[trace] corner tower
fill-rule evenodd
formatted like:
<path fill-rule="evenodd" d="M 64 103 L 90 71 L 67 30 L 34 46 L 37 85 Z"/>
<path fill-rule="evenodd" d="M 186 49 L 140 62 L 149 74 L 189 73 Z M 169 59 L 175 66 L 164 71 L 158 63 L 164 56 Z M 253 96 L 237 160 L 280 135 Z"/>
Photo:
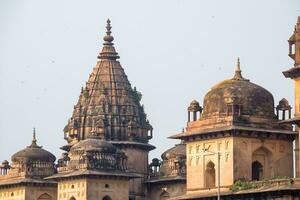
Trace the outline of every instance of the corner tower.
<path fill-rule="evenodd" d="M 130 171 L 141 175 L 146 178 L 147 174 L 148 156 L 149 151 L 155 148 L 147 142 L 152 138 L 152 127 L 147 119 L 144 108 L 140 103 L 141 97 L 141 93 L 132 87 L 118 59 L 120 58 L 114 47 L 113 41 L 114 39 L 111 33 L 111 29 L 110 20 L 107 20 L 106 33 L 104 37 L 104 41 L 102 50 L 99 54 L 97 63 L 89 77 L 85 87 L 81 89 L 81 93 L 78 101 L 74 108 L 73 114 L 64 129 L 64 138 L 69 143 L 61 148 L 68 152 L 73 145 L 89 137 L 92 127 L 96 127 L 98 133 L 103 136 L 105 140 L 115 145 L 124 152 L 128 158 L 127 166 Z M 145 178 L 138 178 L 131 181 L 130 186 L 130 197 L 133 199 L 143 199 L 145 194 L 143 184 Z M 140 159 L 137 162 L 136 158 Z"/>
<path fill-rule="evenodd" d="M 295 116 L 292 120 L 287 120 L 297 125 L 299 130 L 300 124 L 300 16 L 298 16 L 298 19 L 295 27 L 294 32 L 288 41 L 289 45 L 289 57 L 291 57 L 294 61 L 294 66 L 288 70 L 283 72 L 283 73 L 286 78 L 290 78 L 294 80 L 294 98 Z M 299 177 L 300 175 L 300 169 L 299 148 L 299 133 L 296 140 L 296 148 L 298 151 L 296 152 L 297 158 L 296 156 L 297 161 L 296 168 L 296 176 Z"/>

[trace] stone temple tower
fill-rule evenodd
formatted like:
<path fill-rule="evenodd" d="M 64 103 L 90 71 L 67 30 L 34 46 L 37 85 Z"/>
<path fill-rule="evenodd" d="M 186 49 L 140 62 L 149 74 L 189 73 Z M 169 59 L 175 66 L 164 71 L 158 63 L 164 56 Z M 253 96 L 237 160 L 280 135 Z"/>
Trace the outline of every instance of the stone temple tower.
<path fill-rule="evenodd" d="M 114 145 L 125 153 L 128 158 L 127 165 L 129 170 L 140 175 L 145 178 L 137 178 L 130 181 L 130 199 L 144 199 L 145 193 L 143 184 L 144 180 L 147 176 L 148 156 L 149 151 L 155 148 L 147 142 L 152 138 L 152 127 L 149 123 L 143 107 L 140 103 L 141 97 L 141 93 L 132 87 L 119 61 L 119 56 L 114 47 L 113 41 L 114 39 L 111 33 L 111 29 L 110 20 L 107 20 L 106 33 L 104 40 L 102 51 L 98 54 L 98 60 L 90 75 L 85 87 L 81 89 L 81 93 L 72 115 L 64 129 L 64 138 L 69 143 L 61 148 L 68 152 L 72 146 L 82 140 L 88 138 L 93 127 L 96 127 L 98 133 L 102 135 L 104 139 Z"/>
<path fill-rule="evenodd" d="M 283 73 L 286 78 L 290 78 L 294 80 L 295 89 L 294 90 L 294 100 L 295 114 L 295 118 L 294 118 L 290 120 L 286 120 L 298 125 L 298 130 L 300 126 L 300 16 L 298 16 L 297 24 L 296 24 L 294 32 L 288 41 L 289 43 L 289 54 L 288 54 L 294 61 L 294 66 L 288 70 L 283 72 Z M 296 169 L 297 177 L 300 177 L 300 173 L 299 144 L 299 133 L 298 135 L 298 140 L 296 140 L 296 148 L 298 151 L 296 152 L 297 158 L 297 165 Z"/>

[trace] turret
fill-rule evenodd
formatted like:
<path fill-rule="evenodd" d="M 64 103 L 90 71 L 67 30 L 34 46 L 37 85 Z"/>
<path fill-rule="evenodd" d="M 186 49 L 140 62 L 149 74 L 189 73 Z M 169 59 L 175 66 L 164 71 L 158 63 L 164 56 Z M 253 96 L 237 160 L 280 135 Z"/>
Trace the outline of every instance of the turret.
<path fill-rule="evenodd" d="M 292 35 L 289 39 L 288 41 L 289 45 L 289 54 L 288 52 L 289 57 L 293 59 L 294 61 L 294 66 L 288 70 L 283 72 L 283 73 L 286 78 L 290 78 L 294 80 L 294 101 L 295 117 L 289 120 L 287 120 L 288 123 L 295 124 L 299 127 L 300 127 L 300 16 L 298 16 L 298 18 L 294 31 Z M 296 176 L 298 177 L 300 176 L 300 172 L 299 143 L 299 134 L 296 139 Z"/>

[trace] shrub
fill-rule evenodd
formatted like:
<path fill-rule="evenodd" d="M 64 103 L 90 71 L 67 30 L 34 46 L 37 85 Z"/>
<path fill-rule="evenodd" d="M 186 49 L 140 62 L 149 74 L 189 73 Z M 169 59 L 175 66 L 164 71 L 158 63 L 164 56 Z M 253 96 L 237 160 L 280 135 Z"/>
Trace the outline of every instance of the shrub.
<path fill-rule="evenodd" d="M 239 180 L 235 182 L 230 188 L 231 191 L 234 192 L 241 190 L 244 190 L 256 188 L 256 186 L 253 182 L 245 181 L 244 181 Z"/>

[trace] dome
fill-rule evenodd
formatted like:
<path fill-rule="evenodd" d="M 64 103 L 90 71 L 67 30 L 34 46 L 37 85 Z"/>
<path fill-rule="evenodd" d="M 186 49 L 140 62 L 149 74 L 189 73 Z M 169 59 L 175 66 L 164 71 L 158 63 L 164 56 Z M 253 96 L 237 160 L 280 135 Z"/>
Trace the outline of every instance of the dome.
<path fill-rule="evenodd" d="M 161 156 L 161 157 L 163 160 L 167 160 L 171 158 L 182 157 L 186 157 L 186 145 L 183 143 L 179 143 L 181 144 L 177 144 L 173 147 L 165 151 Z"/>
<path fill-rule="evenodd" d="M 278 109 L 285 110 L 291 109 L 291 106 L 290 106 L 288 101 L 284 98 L 280 100 L 279 103 L 276 108 Z"/>
<path fill-rule="evenodd" d="M 115 153 L 117 152 L 117 148 L 115 146 L 108 142 L 101 139 L 99 138 L 101 137 L 95 137 L 91 136 L 87 138 L 87 139 L 79 141 L 79 142 L 72 146 L 70 150 L 71 152 L 80 151 L 95 151 L 103 153 Z"/>
<path fill-rule="evenodd" d="M 221 114 L 228 112 L 227 105 L 237 105 L 241 107 L 241 115 L 248 115 L 265 118 L 275 118 L 274 109 L 274 99 L 272 94 L 268 91 L 262 87 L 257 85 L 242 77 L 241 72 L 238 60 L 238 67 L 235 73 L 234 78 L 227 80 L 223 81 L 215 86 L 205 95 L 204 100 L 203 106 L 204 108 L 202 117 L 207 118 Z"/>
<path fill-rule="evenodd" d="M 197 111 L 201 111 L 202 109 L 200 105 L 198 104 L 200 103 L 195 100 L 193 100 L 190 104 L 189 108 L 188 106 L 188 111 L 192 112 Z"/>
<path fill-rule="evenodd" d="M 12 156 L 11 159 L 13 162 L 28 161 L 33 161 L 50 162 L 54 162 L 56 159 L 56 157 L 51 153 L 46 150 L 42 149 L 42 147 L 38 146 L 36 143 L 35 135 L 35 131 L 34 130 L 34 135 L 33 137 L 32 144 L 24 149 L 19 151 Z"/>
<path fill-rule="evenodd" d="M 16 162 L 25 160 L 36 161 L 53 162 L 56 160 L 55 156 L 51 153 L 45 150 L 40 147 L 36 147 L 28 146 L 28 147 L 14 154 L 11 159 L 12 159 L 13 162 Z"/>

